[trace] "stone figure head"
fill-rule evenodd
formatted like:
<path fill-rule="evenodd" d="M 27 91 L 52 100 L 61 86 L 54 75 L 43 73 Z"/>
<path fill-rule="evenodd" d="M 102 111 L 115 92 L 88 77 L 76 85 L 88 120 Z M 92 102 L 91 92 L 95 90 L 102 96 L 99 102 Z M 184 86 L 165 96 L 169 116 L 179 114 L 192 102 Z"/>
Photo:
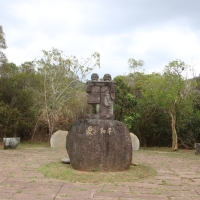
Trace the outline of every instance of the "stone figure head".
<path fill-rule="evenodd" d="M 112 79 L 110 74 L 105 74 L 103 78 L 104 81 L 111 81 Z"/>
<path fill-rule="evenodd" d="M 91 80 L 94 81 L 98 81 L 99 77 L 100 76 L 96 73 L 93 73 L 91 76 Z"/>

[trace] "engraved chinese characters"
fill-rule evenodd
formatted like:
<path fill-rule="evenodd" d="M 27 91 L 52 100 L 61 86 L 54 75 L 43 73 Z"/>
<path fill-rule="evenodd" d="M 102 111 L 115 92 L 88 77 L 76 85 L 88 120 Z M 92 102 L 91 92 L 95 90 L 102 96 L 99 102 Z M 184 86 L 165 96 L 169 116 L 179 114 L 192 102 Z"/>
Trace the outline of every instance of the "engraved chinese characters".
<path fill-rule="evenodd" d="M 86 130 L 86 134 L 89 135 L 93 135 L 97 133 L 97 131 L 91 126 L 89 126 Z M 100 129 L 100 134 L 104 134 L 108 133 L 110 135 L 113 131 L 113 129 L 112 128 L 108 128 L 107 130 L 102 127 Z"/>
<path fill-rule="evenodd" d="M 86 91 L 88 94 L 89 114 L 86 116 L 91 119 L 93 118 L 100 119 L 114 119 L 113 110 L 113 105 L 115 97 L 115 87 L 114 83 L 111 78 L 111 75 L 109 74 L 105 74 L 103 78 L 103 81 L 98 81 L 99 76 L 97 75 L 99 74 L 94 73 L 91 77 L 91 81 L 88 81 Z"/>

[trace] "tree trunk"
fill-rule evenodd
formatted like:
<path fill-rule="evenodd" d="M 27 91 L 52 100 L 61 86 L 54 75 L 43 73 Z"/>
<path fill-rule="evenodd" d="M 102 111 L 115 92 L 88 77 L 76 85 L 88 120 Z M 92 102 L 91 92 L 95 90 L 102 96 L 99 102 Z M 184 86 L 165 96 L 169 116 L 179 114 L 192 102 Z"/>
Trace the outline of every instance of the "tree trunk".
<path fill-rule="evenodd" d="M 146 148 L 146 142 L 145 133 L 143 129 L 140 133 L 140 137 L 141 141 L 140 139 L 141 143 L 141 147 L 142 146 Z"/>
<path fill-rule="evenodd" d="M 172 134 L 172 150 L 175 151 L 178 149 L 178 140 L 176 128 L 176 117 L 175 113 L 174 116 L 171 112 L 170 114 L 171 118 L 172 122 L 171 120 Z"/>

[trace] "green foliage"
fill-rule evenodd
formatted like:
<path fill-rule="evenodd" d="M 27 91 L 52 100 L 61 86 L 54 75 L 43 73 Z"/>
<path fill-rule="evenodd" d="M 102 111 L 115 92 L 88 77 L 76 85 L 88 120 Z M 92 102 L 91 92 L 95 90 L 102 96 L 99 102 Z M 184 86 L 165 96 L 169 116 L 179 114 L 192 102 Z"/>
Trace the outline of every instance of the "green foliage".
<path fill-rule="evenodd" d="M 138 122 L 139 124 L 139 120 L 141 116 L 137 113 L 132 113 L 128 116 L 125 116 L 124 121 L 124 122 L 127 126 L 129 129 L 129 130 L 133 130 L 136 126 L 137 127 Z"/>
<path fill-rule="evenodd" d="M 4 34 L 2 26 L 0 26 L 0 49 L 5 49 L 6 47 L 5 34 Z"/>
<path fill-rule="evenodd" d="M 20 122 L 21 118 L 19 110 L 16 108 L 12 108 L 8 105 L 1 101 L 0 104 L 0 136 L 3 137 L 15 137 L 18 129 L 20 125 Z"/>
<path fill-rule="evenodd" d="M 199 127 L 200 121 L 200 102 L 199 89 L 199 85 L 198 78 L 194 78 L 196 79 L 193 79 L 193 86 L 196 86 L 194 91 L 192 93 L 189 100 L 192 101 L 189 103 L 191 103 L 193 107 L 192 109 L 187 106 L 191 104 L 185 104 L 184 106 L 184 110 L 181 110 L 181 112 L 178 112 L 177 127 L 178 132 L 180 133 L 179 140 L 180 146 L 183 148 L 191 149 L 194 147 L 194 143 L 198 142 L 200 139 L 200 125 Z"/>
<path fill-rule="evenodd" d="M 114 80 L 116 84 L 116 100 L 114 106 L 115 119 L 122 121 L 126 124 L 130 131 L 134 132 L 134 130 L 138 128 L 139 121 L 141 116 L 140 115 L 138 110 L 136 110 L 138 102 L 139 99 L 137 98 L 133 95 L 135 92 L 135 88 L 131 86 L 135 84 L 132 84 L 128 85 L 130 82 L 130 76 L 119 76 L 114 78 Z"/>
<path fill-rule="evenodd" d="M 134 71 L 135 72 L 144 65 L 144 61 L 142 60 L 136 60 L 132 58 L 131 57 L 128 61 L 128 65 L 129 69 Z"/>
<path fill-rule="evenodd" d="M 5 35 L 3 31 L 3 29 L 1 25 L 0 27 L 0 66 L 4 63 L 8 62 L 7 61 L 6 55 L 1 51 L 1 49 L 6 49 L 7 45 L 6 47 Z"/>
<path fill-rule="evenodd" d="M 1 135 L 8 136 L 14 136 L 19 135 L 23 138 L 27 131 L 31 129 L 35 120 L 35 112 L 38 111 L 34 107 L 34 103 L 35 99 L 32 91 L 28 86 L 28 81 L 30 81 L 26 75 L 20 72 L 20 68 L 12 63 L 8 63 L 3 65 L 0 72 L 0 99 L 3 105 L 1 111 L 2 111 L 1 116 Z"/>
<path fill-rule="evenodd" d="M 185 62 L 184 62 L 180 60 L 176 60 L 169 62 L 169 64 L 165 66 L 164 73 L 166 75 L 173 75 L 181 77 L 183 71 L 187 69 L 189 67 L 187 66 L 186 66 Z"/>
<path fill-rule="evenodd" d="M 116 95 L 114 107 L 115 118 L 120 121 L 124 121 L 124 117 L 129 115 L 133 113 L 133 109 L 137 102 L 135 98 L 131 93 L 131 87 L 127 85 L 126 81 L 126 77 L 120 76 L 116 77 L 115 77 L 114 81 L 116 84 Z"/>
<path fill-rule="evenodd" d="M 133 132 L 139 137 L 141 145 L 146 146 L 152 146 L 156 145 L 161 146 L 169 146 L 172 139 L 172 116 L 175 124 L 174 127 L 178 134 L 178 140 L 181 147 L 189 147 L 191 148 L 199 136 L 198 125 L 198 111 L 200 107 L 199 95 L 195 95 L 194 90 L 199 80 L 188 79 L 184 79 L 183 74 L 187 74 L 188 66 L 183 62 L 179 60 L 170 62 L 167 66 L 166 65 L 163 74 L 156 73 L 146 74 L 139 72 L 130 73 L 126 76 L 120 76 L 115 78 L 116 86 L 116 91 L 115 114 L 117 119 L 126 123 L 131 132 Z M 127 94 L 130 94 L 135 100 L 134 102 L 128 101 Z M 181 140 L 185 142 L 185 146 L 182 144 Z"/>
<path fill-rule="evenodd" d="M 84 61 L 80 61 L 74 56 L 68 57 L 63 55 L 62 51 L 58 50 L 54 48 L 50 51 L 43 51 L 43 58 L 39 60 L 35 61 L 39 72 L 43 78 L 43 87 L 44 107 L 47 123 L 48 121 L 49 135 L 50 138 L 56 128 L 55 126 L 59 115 L 66 115 L 69 111 L 68 103 L 73 99 L 78 98 L 78 95 L 82 92 L 83 88 L 83 81 L 88 73 L 90 73 L 93 68 L 100 65 L 100 55 L 96 52 Z M 92 66 L 89 65 L 92 64 Z"/>
<path fill-rule="evenodd" d="M 184 115 L 184 113 L 191 113 L 193 109 L 193 104 L 191 98 L 193 94 L 193 84 L 189 81 L 184 80 L 180 71 L 184 69 L 185 63 L 181 61 L 171 61 L 169 65 L 165 67 L 164 74 L 157 74 L 153 76 L 147 81 L 143 90 L 143 97 L 146 101 L 150 103 L 151 107 L 156 107 L 154 108 L 160 109 L 171 116 L 172 130 L 172 136 L 173 134 L 172 141 L 173 141 L 172 146 L 175 150 L 177 147 L 177 132 L 176 134 L 177 125 L 176 123 L 178 115 L 177 116 L 178 111 Z"/>

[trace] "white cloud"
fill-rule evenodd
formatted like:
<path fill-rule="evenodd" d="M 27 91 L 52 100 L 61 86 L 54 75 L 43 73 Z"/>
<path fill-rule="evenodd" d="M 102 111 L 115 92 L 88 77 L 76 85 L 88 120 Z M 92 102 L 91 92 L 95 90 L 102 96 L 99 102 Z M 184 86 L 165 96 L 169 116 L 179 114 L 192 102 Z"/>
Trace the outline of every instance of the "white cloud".
<path fill-rule="evenodd" d="M 200 44 L 198 41 L 198 37 L 192 32 L 188 30 L 184 31 L 176 27 L 169 26 L 167 28 L 161 27 L 156 28 L 158 29 L 153 29 L 144 30 L 146 29 L 141 29 L 134 33 L 132 33 L 132 42 L 131 40 L 132 45 L 129 45 L 128 52 L 133 55 L 132 57 L 136 59 L 143 59 L 147 65 L 149 64 L 150 66 L 146 66 L 152 68 L 151 72 L 156 71 L 161 72 L 166 64 L 173 60 L 180 59 L 184 61 L 189 65 L 194 57 L 198 58 L 198 52 L 200 52 Z"/>
<path fill-rule="evenodd" d="M 83 3 L 74 1 L 69 1 L 61 0 L 57 1 L 49 0 L 45 0 L 41 1 L 23 1 L 20 5 L 16 4 L 13 5 L 13 12 L 20 18 L 24 20 L 32 27 L 40 25 L 45 26 L 46 22 L 49 27 L 52 23 L 54 25 L 64 23 L 63 26 L 66 24 L 71 27 L 75 27 L 81 25 L 84 19 L 84 14 L 82 11 Z"/>
<path fill-rule="evenodd" d="M 0 15 L 3 22 L 3 26 L 8 47 L 5 52 L 9 60 L 18 64 L 35 59 L 39 59 L 43 56 L 41 50 L 49 50 L 53 47 L 63 51 L 66 56 L 75 55 L 79 58 L 86 58 L 96 51 L 100 53 L 101 57 L 101 69 L 96 71 L 101 74 L 110 73 L 112 76 L 121 75 L 128 71 L 128 66 L 127 62 L 129 58 L 140 59 L 144 60 L 145 64 L 144 68 L 149 72 L 161 72 L 167 63 L 175 59 L 180 59 L 184 61 L 188 64 L 199 57 L 200 47 L 199 32 L 194 30 L 199 28 L 197 25 L 193 26 L 187 23 L 178 23 L 183 15 L 191 21 L 196 15 L 192 13 L 181 12 L 180 9 L 176 19 L 176 12 L 173 11 L 173 20 L 168 18 L 161 13 L 155 13 L 152 9 L 156 8 L 156 4 L 152 5 L 148 11 L 149 15 L 145 15 L 145 8 L 143 3 L 140 11 L 140 1 L 137 1 L 137 12 L 134 12 L 135 1 L 127 1 L 124 7 L 118 3 L 103 1 L 75 0 L 71 1 L 67 0 L 33 0 L 17 0 L 10 3 L 0 5 Z M 171 1 L 169 4 L 165 2 L 167 10 L 170 14 L 173 3 Z M 2 17 L 1 13 L 5 13 Z"/>

